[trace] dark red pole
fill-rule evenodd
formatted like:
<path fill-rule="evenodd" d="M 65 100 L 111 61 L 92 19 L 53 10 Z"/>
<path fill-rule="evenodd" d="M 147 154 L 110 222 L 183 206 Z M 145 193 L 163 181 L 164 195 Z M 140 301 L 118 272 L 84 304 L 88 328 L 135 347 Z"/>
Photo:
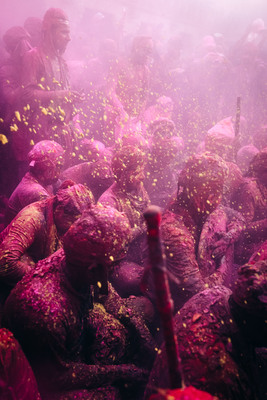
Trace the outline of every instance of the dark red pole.
<path fill-rule="evenodd" d="M 153 272 L 157 306 L 160 316 L 162 324 L 166 350 L 168 365 L 171 388 L 174 389 L 183 386 L 183 380 L 181 366 L 180 356 L 179 356 L 177 339 L 174 331 L 173 314 L 172 316 L 173 304 L 170 293 L 165 262 L 165 257 L 163 254 L 159 230 L 161 216 L 160 207 L 152 206 L 145 211 L 144 216 L 147 224 L 148 232 L 148 242 L 150 262 Z"/>

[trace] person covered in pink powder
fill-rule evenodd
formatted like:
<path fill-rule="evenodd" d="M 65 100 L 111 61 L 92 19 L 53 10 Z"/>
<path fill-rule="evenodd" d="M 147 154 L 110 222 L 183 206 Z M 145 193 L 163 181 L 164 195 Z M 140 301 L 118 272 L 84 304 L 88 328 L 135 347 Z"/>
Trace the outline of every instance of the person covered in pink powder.
<path fill-rule="evenodd" d="M 239 265 L 248 261 L 251 256 L 261 245 L 267 238 L 267 149 L 266 147 L 254 156 L 250 164 L 247 176 L 244 182 L 238 189 L 233 196 L 233 207 L 237 210 L 245 217 L 246 225 L 238 242 L 235 249 L 235 254 L 236 260 Z"/>
<path fill-rule="evenodd" d="M 174 104 L 173 100 L 169 97 L 165 96 L 161 96 L 156 100 L 155 104 L 154 104 L 147 108 L 143 114 L 142 123 L 143 121 L 144 128 L 142 129 L 148 130 L 149 126 L 154 122 L 160 119 L 165 118 L 171 120 L 173 115 Z"/>
<path fill-rule="evenodd" d="M 31 367 L 20 345 L 11 332 L 4 328 L 0 328 L 0 344 L 1 342 L 0 351 L 0 396 L 1 400 L 19 399 L 22 400 L 41 400 L 40 394 L 38 390 L 37 383 Z"/>
<path fill-rule="evenodd" d="M 65 51 L 70 40 L 70 32 L 69 19 L 63 10 L 55 8 L 50 8 L 44 15 L 42 23 L 42 39 L 39 45 L 25 54 L 22 65 L 22 83 L 24 87 L 21 100 L 21 121 L 18 121 L 17 146 L 20 146 L 26 159 L 31 139 L 35 142 L 45 139 L 53 139 L 60 143 L 68 153 L 68 159 L 71 158 L 77 139 L 75 135 L 75 124 L 73 119 L 75 115 L 74 105 L 83 99 L 82 95 L 70 88 L 68 68 L 66 62 L 63 57 Z"/>
<path fill-rule="evenodd" d="M 98 203 L 106 206 L 110 206 L 122 213 L 127 217 L 130 225 L 132 234 L 128 249 L 124 259 L 115 265 L 110 275 L 110 279 L 115 288 L 121 296 L 130 295 L 142 295 L 139 287 L 143 270 L 142 262 L 144 258 L 143 249 L 146 242 L 146 228 L 143 214 L 150 203 L 148 194 L 144 186 L 146 157 L 144 152 L 131 144 L 120 148 L 115 152 L 111 164 L 114 175 L 115 181 L 99 198 Z"/>
<path fill-rule="evenodd" d="M 132 229 L 132 243 L 128 253 L 128 257 L 133 260 L 139 262 L 142 255 L 140 252 L 140 243 L 144 240 L 146 229 L 143 214 L 150 203 L 148 195 L 143 183 L 145 176 L 145 170 L 146 158 L 145 153 L 136 147 L 131 145 L 127 145 L 117 150 L 114 155 L 112 161 L 112 168 L 114 175 L 115 181 L 101 196 L 98 201 L 100 204 L 113 207 L 119 211 L 125 213 Z"/>
<path fill-rule="evenodd" d="M 267 293 L 267 259 L 256 262 L 254 265 L 246 264 L 239 268 L 237 280 L 232 291 L 223 286 L 216 286 L 202 291 L 190 299 L 176 315 L 174 321 L 185 384 L 207 392 L 221 400 L 233 400 L 238 399 L 251 400 L 258 399 L 263 400 L 266 396 L 266 361 L 256 356 L 256 348 L 263 348 L 262 356 L 267 343 L 267 327 L 266 323 L 267 313 L 266 297 Z M 164 389 L 169 387 L 169 380 L 167 374 L 167 360 L 164 346 L 162 346 L 152 369 L 146 393 L 145 399 L 148 399 L 154 387 Z"/>
<path fill-rule="evenodd" d="M 59 175 L 64 163 L 64 150 L 61 145 L 54 141 L 44 140 L 36 144 L 28 154 L 29 164 L 29 170 L 11 195 L 9 199 L 5 216 L 5 225 L 7 226 L 20 210 L 29 204 L 45 199 L 53 195 L 53 189 L 52 185 L 56 183 L 59 177 Z"/>
<path fill-rule="evenodd" d="M 172 120 L 165 118 L 159 118 L 151 123 L 149 126 L 148 131 L 150 135 L 148 143 L 149 143 L 148 160 L 146 167 L 146 178 L 144 183 L 149 195 L 152 204 L 165 208 L 171 196 L 177 187 L 178 169 L 183 159 L 184 142 L 182 138 L 178 136 L 176 130 L 174 122 Z"/>
<path fill-rule="evenodd" d="M 9 296 L 5 306 L 4 325 L 14 332 L 31 364 L 37 380 L 43 400 L 58 400 L 78 398 L 86 400 L 116 400 L 127 399 L 135 400 L 141 397 L 155 351 L 154 342 L 142 318 L 126 305 L 125 301 L 119 297 L 107 279 L 107 273 L 114 262 L 123 256 L 131 231 L 127 218 L 112 207 L 94 206 L 76 221 L 63 237 L 63 248 L 38 264 L 36 269 L 23 278 Z"/>
<path fill-rule="evenodd" d="M 56 195 L 40 201 L 30 204 L 21 210 L 18 214 L 4 230 L 0 233 L 0 283 L 7 289 L 2 291 L 2 296 L 6 292 L 8 293 L 23 276 L 34 268 L 37 262 L 53 253 L 62 246 L 62 237 L 74 221 L 79 218 L 82 213 L 85 209 L 90 208 L 94 200 L 93 196 L 90 190 L 79 184 L 75 185 L 71 182 L 66 181 Z"/>
<path fill-rule="evenodd" d="M 5 140 L 1 139 L 0 144 L 0 188 L 1 194 L 5 194 L 9 197 L 13 189 L 18 183 L 19 179 L 23 176 L 24 172 L 19 171 L 25 166 L 23 164 L 24 158 L 21 158 L 21 148 L 17 148 L 16 139 L 18 135 L 18 118 L 22 118 L 19 112 L 21 105 L 21 99 L 23 91 L 22 84 L 22 74 L 21 67 L 24 54 L 31 49 L 30 41 L 30 36 L 26 30 L 20 26 L 13 26 L 6 31 L 3 36 L 3 40 L 8 56 L 5 60 L 1 60 L 0 73 L 0 122 L 1 138 L 5 138 Z"/>
<path fill-rule="evenodd" d="M 239 237 L 244 226 L 244 221 L 241 215 L 228 207 L 222 207 L 221 204 L 224 182 L 228 170 L 226 165 L 220 157 L 209 153 L 205 153 L 201 155 L 190 156 L 179 176 L 177 193 L 168 206 L 162 217 L 161 234 L 166 257 L 166 265 L 169 277 L 171 292 L 174 304 L 174 310 L 179 310 L 188 299 L 201 290 L 219 283 L 224 283 L 232 268 L 232 250 L 233 244 Z M 142 280 L 144 289 L 149 298 L 153 300 L 155 296 L 153 286 L 150 277 L 150 270 L 146 267 Z"/>
<path fill-rule="evenodd" d="M 80 154 L 84 162 L 74 165 L 62 171 L 60 178 L 62 181 L 70 179 L 77 183 L 85 184 L 92 192 L 96 201 L 98 200 L 102 193 L 106 191 L 114 181 L 111 165 L 112 154 L 112 150 L 106 147 L 103 143 L 96 140 L 83 139 L 81 142 Z"/>
<path fill-rule="evenodd" d="M 116 128 L 115 139 L 120 136 L 120 132 L 124 127 L 133 125 L 132 129 L 136 129 L 139 123 L 141 129 L 141 117 L 146 108 L 149 93 L 150 81 L 150 72 L 148 64 L 150 58 L 152 54 L 153 46 L 153 41 L 151 37 L 143 36 L 136 36 L 133 41 L 130 56 L 129 58 L 121 59 L 118 63 L 117 67 L 110 75 L 107 79 L 107 98 L 109 103 L 106 112 L 110 120 L 113 120 L 114 126 Z"/>

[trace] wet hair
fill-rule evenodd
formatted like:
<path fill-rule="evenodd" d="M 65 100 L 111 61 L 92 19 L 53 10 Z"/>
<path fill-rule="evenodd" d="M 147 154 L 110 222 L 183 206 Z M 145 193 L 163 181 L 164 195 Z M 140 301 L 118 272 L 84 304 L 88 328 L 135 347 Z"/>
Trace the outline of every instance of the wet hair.
<path fill-rule="evenodd" d="M 216 154 L 224 158 L 231 159 L 231 151 L 233 154 L 233 144 L 234 138 L 229 135 L 219 132 L 213 131 L 209 131 L 211 132 L 208 132 L 205 138 L 205 147 L 206 151 Z"/>
<path fill-rule="evenodd" d="M 228 174 L 228 168 L 226 164 L 221 157 L 207 152 L 206 153 L 193 155 L 188 159 L 184 168 L 181 172 L 179 177 L 178 186 L 190 188 L 205 186 L 208 184 L 212 186 L 217 186 L 222 188 L 225 180 Z"/>
<path fill-rule="evenodd" d="M 131 230 L 129 222 L 126 216 L 115 209 L 111 207 L 106 207 L 101 205 L 93 206 L 78 219 L 70 228 L 63 238 L 63 246 L 66 256 L 66 260 L 73 264 L 83 265 L 87 266 L 93 261 L 107 265 L 111 264 L 115 261 L 124 257 L 128 243 L 131 238 Z"/>
<path fill-rule="evenodd" d="M 175 134 L 175 123 L 171 120 L 167 118 L 162 117 L 154 121 L 149 125 L 148 130 L 150 135 L 154 137 L 159 137 L 157 136 L 163 137 L 167 136 L 166 134 L 167 132 L 169 137 Z"/>
<path fill-rule="evenodd" d="M 69 20 L 67 16 L 63 10 L 58 8 L 51 8 L 46 11 L 42 23 L 42 30 L 45 31 L 49 31 L 55 27 L 61 24 L 68 24 Z"/>
<path fill-rule="evenodd" d="M 244 146 L 239 149 L 236 156 L 236 162 L 243 174 L 247 172 L 248 168 L 250 163 L 254 157 L 259 151 L 256 147 L 251 144 Z"/>
<path fill-rule="evenodd" d="M 86 138 L 81 141 L 81 152 L 85 159 L 89 161 L 97 161 L 98 159 L 103 157 L 105 152 L 106 147 L 105 146 L 101 141 L 94 140 L 90 140 Z"/>
<path fill-rule="evenodd" d="M 66 214 L 75 215 L 83 214 L 82 212 L 91 207 L 94 202 L 94 197 L 91 191 L 82 184 L 75 184 L 65 188 L 61 188 L 57 193 L 54 200 L 54 209 L 59 206 L 63 207 Z"/>
<path fill-rule="evenodd" d="M 139 165 L 143 165 L 146 162 L 145 153 L 136 147 L 131 145 L 123 147 L 117 151 L 113 157 L 112 162 L 112 168 L 114 176 L 117 181 L 126 173 L 130 172 L 132 170 L 136 169 Z"/>
<path fill-rule="evenodd" d="M 36 162 L 40 163 L 48 161 L 56 162 L 61 156 L 62 158 L 64 154 L 64 150 L 61 145 L 54 141 L 47 140 L 43 140 L 35 144 L 31 151 L 28 154 L 28 158 L 30 163 Z"/>
<path fill-rule="evenodd" d="M 19 26 L 14 26 L 7 30 L 3 36 L 3 41 L 5 45 L 7 51 L 12 55 L 15 51 L 20 53 L 21 57 L 23 55 L 25 51 L 29 50 L 31 47 L 29 43 L 30 37 L 29 33 L 23 27 Z"/>

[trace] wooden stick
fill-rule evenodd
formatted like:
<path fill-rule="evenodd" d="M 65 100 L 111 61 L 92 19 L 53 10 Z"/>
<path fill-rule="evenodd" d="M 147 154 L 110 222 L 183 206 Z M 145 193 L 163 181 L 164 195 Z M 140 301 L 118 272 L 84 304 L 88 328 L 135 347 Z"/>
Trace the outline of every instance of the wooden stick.
<path fill-rule="evenodd" d="M 184 387 L 180 356 L 179 356 L 177 339 L 174 332 L 173 311 L 173 303 L 171 297 L 167 275 L 166 271 L 165 258 L 163 254 L 159 231 L 161 216 L 160 207 L 152 206 L 145 211 L 144 216 L 147 224 L 148 232 L 148 242 L 150 262 L 153 272 L 157 306 L 160 316 L 162 324 L 166 350 L 168 365 L 171 388 L 173 389 L 181 387 Z"/>

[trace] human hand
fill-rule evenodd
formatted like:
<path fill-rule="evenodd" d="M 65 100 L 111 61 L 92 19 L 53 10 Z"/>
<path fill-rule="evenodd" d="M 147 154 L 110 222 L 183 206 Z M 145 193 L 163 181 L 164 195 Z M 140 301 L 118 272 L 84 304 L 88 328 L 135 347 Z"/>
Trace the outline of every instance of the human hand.
<path fill-rule="evenodd" d="M 231 243 L 231 237 L 228 233 L 224 232 L 220 232 L 222 233 L 218 233 L 219 239 L 219 240 L 214 243 L 212 247 L 213 247 L 212 253 L 212 257 L 216 259 L 218 259 L 222 258 L 225 254 L 228 248 Z"/>
<path fill-rule="evenodd" d="M 226 276 L 228 268 L 228 266 L 224 255 L 221 260 L 220 265 L 218 269 L 218 271 L 221 275 L 222 279 Z"/>

